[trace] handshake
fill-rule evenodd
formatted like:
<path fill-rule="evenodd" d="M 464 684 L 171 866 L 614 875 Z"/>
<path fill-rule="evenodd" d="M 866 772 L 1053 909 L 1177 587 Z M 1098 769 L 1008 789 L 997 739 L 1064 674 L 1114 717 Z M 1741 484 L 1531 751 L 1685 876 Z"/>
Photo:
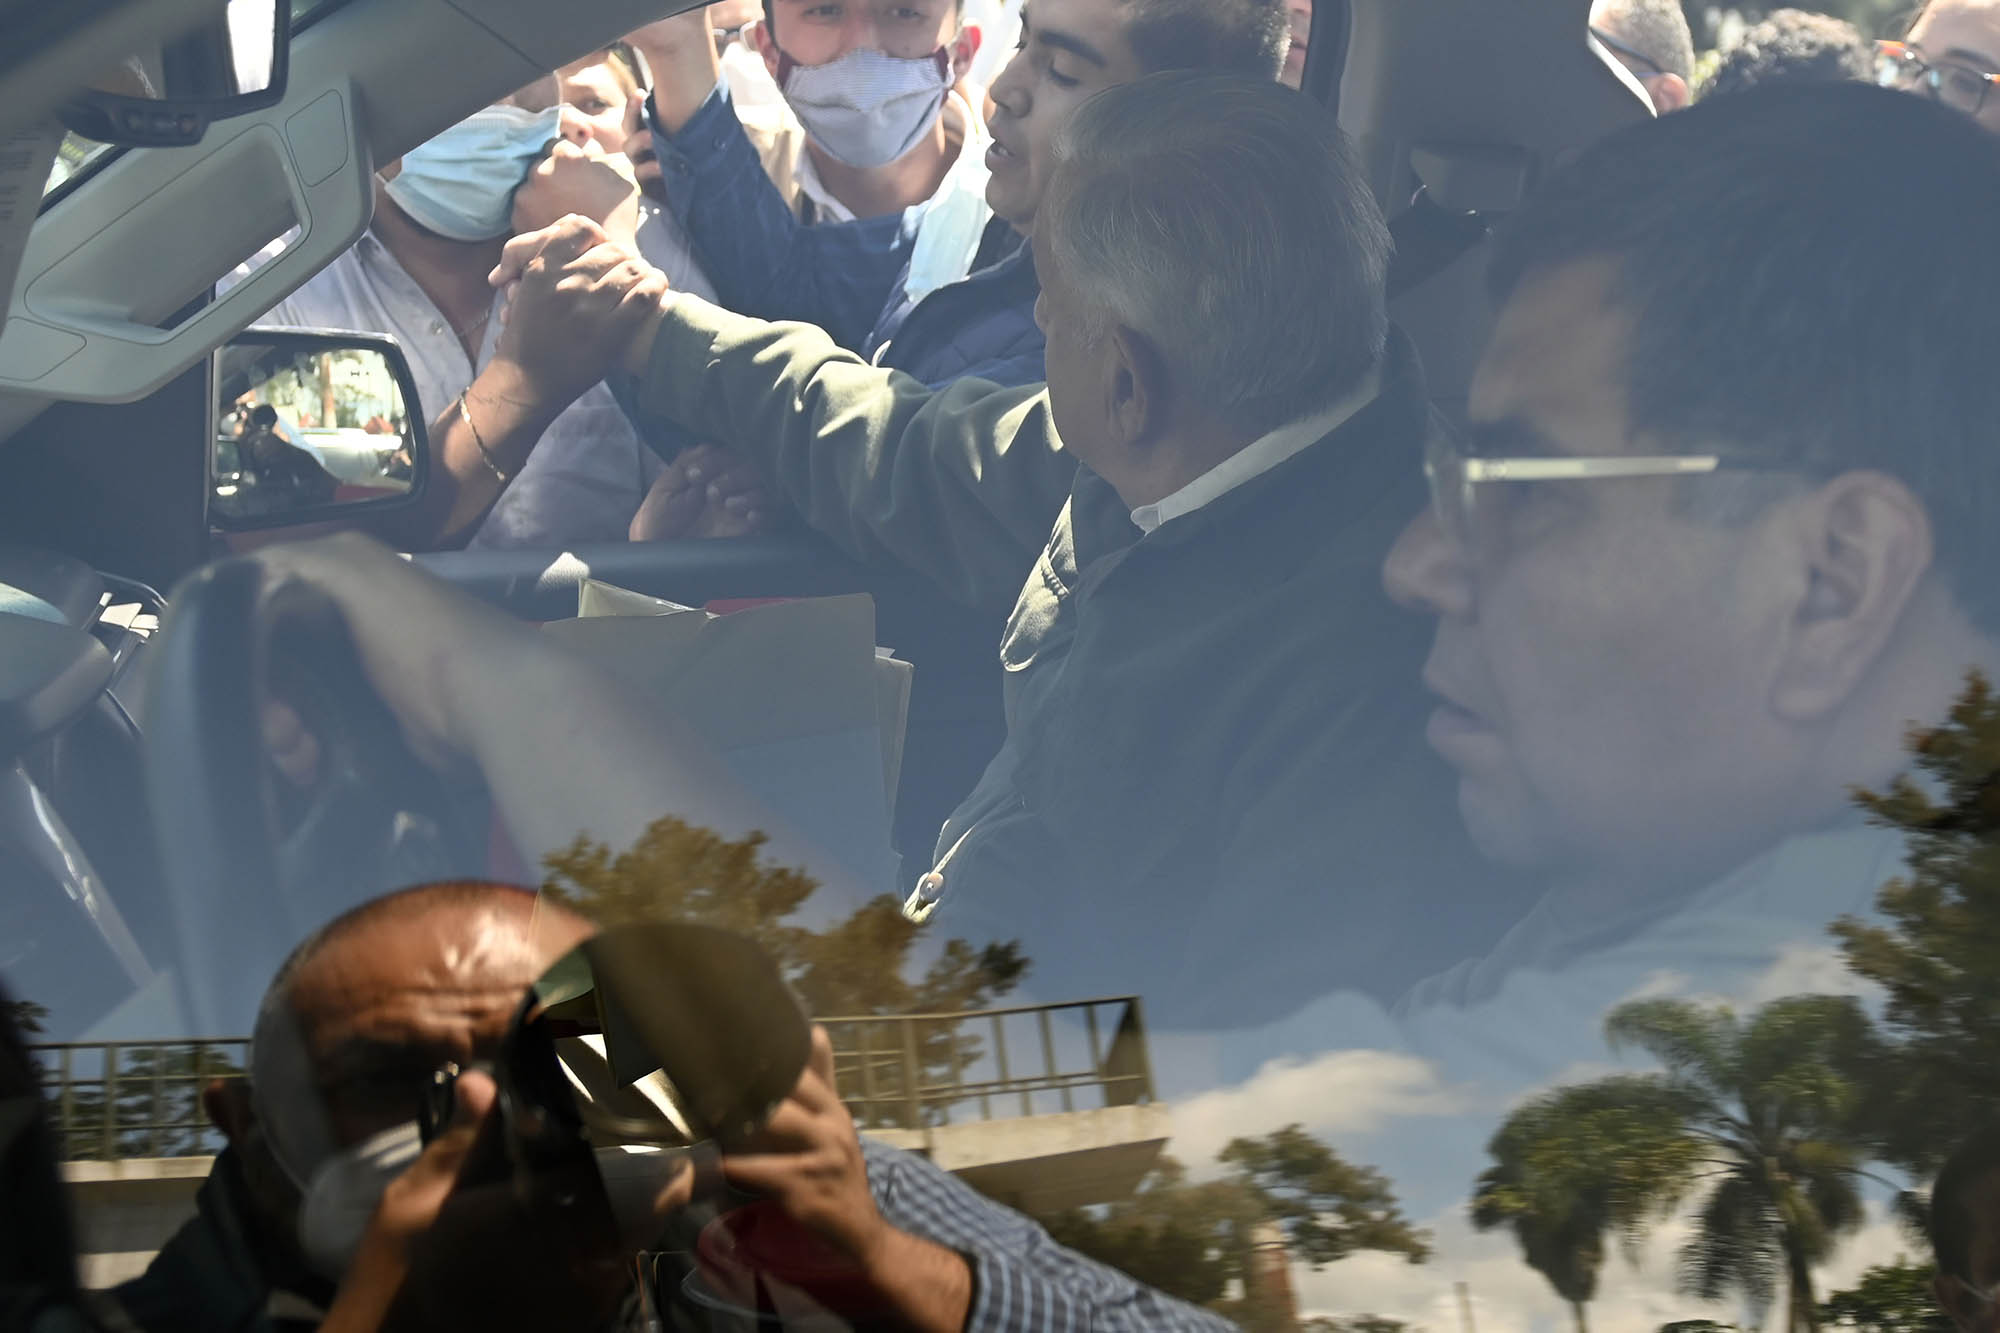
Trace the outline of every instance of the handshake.
<path fill-rule="evenodd" d="M 540 229 L 517 236 L 507 244 L 488 281 L 510 293 L 494 360 L 509 362 L 542 408 L 559 410 L 614 370 L 621 368 L 638 377 L 644 373 L 671 287 L 665 275 L 642 258 L 632 238 L 616 236 L 605 224 L 582 214 L 567 214 Z"/>
<path fill-rule="evenodd" d="M 631 161 L 623 154 L 605 154 L 595 145 L 558 141 L 530 173 L 515 196 L 514 224 L 517 231 L 488 280 L 509 292 L 494 361 L 506 363 L 503 382 L 521 385 L 530 408 L 558 412 L 615 369 L 644 378 L 664 309 L 675 297 L 667 276 L 641 256 L 637 241 L 639 189 Z M 768 529 L 780 510 L 761 470 L 713 445 L 701 445 L 677 457 L 654 483 L 630 525 L 631 540 L 650 541 L 747 536 Z"/>

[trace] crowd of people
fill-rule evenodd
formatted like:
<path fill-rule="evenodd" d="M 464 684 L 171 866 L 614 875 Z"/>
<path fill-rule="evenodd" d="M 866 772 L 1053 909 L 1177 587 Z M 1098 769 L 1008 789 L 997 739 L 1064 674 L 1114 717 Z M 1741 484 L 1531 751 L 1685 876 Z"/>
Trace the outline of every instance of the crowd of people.
<path fill-rule="evenodd" d="M 394 535 L 406 547 L 731 537 L 790 517 L 865 560 L 909 567 L 961 602 L 1004 612 L 1008 736 L 900 906 L 906 920 L 958 940 L 1019 942 L 1032 998 L 1142 994 L 1182 1154 L 1280 1117 L 1339 1129 L 1464 1273 L 1492 1272 L 1462 1205 L 1507 1110 L 1618 1060 L 1602 1033 L 1632 1000 L 1753 1007 L 1800 990 L 1849 990 L 1826 934 L 1836 918 L 1879 921 L 1878 893 L 1910 865 L 1900 833 L 1855 809 L 1910 768 L 1909 731 L 1950 719 L 1972 673 L 2000 672 L 2000 605 L 1989 585 L 2000 263 L 1985 233 L 2000 209 L 2000 6 L 1931 0 L 1899 39 L 1875 44 L 1828 16 L 1782 9 L 1703 64 L 1677 0 L 1596 0 L 1589 34 L 1657 113 L 1553 171 L 1491 241 L 1493 325 L 1460 422 L 1439 415 L 1414 348 L 1389 320 L 1390 227 L 1349 142 L 1301 85 L 1312 13 L 1306 0 L 1037 0 L 991 87 L 971 81 L 984 38 L 957 0 L 766 0 L 663 19 L 450 128 L 383 170 L 370 234 L 279 308 L 278 321 L 393 332 L 411 356 L 434 451 L 429 498 Z M 92 1304 L 52 1277 L 49 1328 L 119 1328 L 644 1327 L 658 1291 L 630 1280 L 639 1255 L 696 1213 L 693 1170 L 664 1181 L 633 1236 L 578 1231 L 521 1200 L 452 1188 L 496 1096 L 485 1072 L 528 984 L 595 928 L 561 908 L 496 884 L 411 889 L 346 911 L 283 964 L 260 1013 L 248 1083 L 209 1104 L 227 1140 L 194 1220 L 141 1278 Z M 536 864 L 584 832 L 623 848 L 664 813 L 812 864 L 696 743 L 549 640 L 356 537 L 265 550 L 255 558 L 318 585 L 346 617 L 371 680 L 421 752 L 477 767 L 514 842 Z M 924 1160 L 858 1137 L 820 1039 L 792 1094 L 719 1170 L 841 1254 L 880 1320 L 923 1329 L 1213 1328 L 1223 1321 L 1072 1251 Z M 1962 1329 L 1992 1327 L 2000 1265 L 2000 1139 L 1986 1129 L 1947 1153 L 1930 1200 L 1939 1307 Z M 462 1065 L 455 1121 L 424 1145 L 406 1132 L 433 1070 Z M 1353 1259 L 1326 1270 L 1382 1310 L 1404 1289 Z M 1657 1292 L 1618 1308 L 1614 1327 L 1671 1323 Z"/>

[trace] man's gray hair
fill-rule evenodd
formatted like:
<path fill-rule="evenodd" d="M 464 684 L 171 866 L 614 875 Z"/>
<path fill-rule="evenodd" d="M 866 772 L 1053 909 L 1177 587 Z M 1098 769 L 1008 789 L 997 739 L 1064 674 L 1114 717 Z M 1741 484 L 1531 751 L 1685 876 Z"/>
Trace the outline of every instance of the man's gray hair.
<path fill-rule="evenodd" d="M 1598 0 L 1591 13 L 1590 25 L 1600 28 L 1664 72 L 1674 74 L 1692 85 L 1696 55 L 1692 33 L 1680 0 Z"/>
<path fill-rule="evenodd" d="M 1087 337 L 1101 337 L 1116 323 L 1148 339 L 1193 397 L 1226 425 L 1260 435 L 1331 406 L 1361 385 L 1381 363 L 1387 335 L 1385 282 L 1392 241 L 1350 145 L 1329 112 L 1305 95 L 1273 82 L 1241 75 L 1183 71 L 1153 75 L 1099 94 L 1080 109 L 1056 139 L 1051 184 L 1040 215 L 1048 254 L 1085 316 Z"/>

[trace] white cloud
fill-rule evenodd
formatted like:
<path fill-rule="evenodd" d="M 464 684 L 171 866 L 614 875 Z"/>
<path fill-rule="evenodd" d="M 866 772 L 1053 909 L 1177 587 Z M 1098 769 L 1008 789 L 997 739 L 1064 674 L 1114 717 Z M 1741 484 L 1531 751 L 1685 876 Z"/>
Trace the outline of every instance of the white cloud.
<path fill-rule="evenodd" d="M 1290 1057 L 1269 1061 L 1240 1085 L 1199 1094 L 1173 1105 L 1173 1153 L 1197 1173 L 1210 1166 L 1216 1154 L 1234 1137 L 1260 1135 L 1293 1123 L 1338 1144 L 1414 1117 L 1452 1116 L 1478 1109 L 1479 1102 L 1468 1089 L 1446 1085 L 1430 1062 L 1408 1054 L 1360 1049 L 1329 1052 L 1308 1060 Z"/>

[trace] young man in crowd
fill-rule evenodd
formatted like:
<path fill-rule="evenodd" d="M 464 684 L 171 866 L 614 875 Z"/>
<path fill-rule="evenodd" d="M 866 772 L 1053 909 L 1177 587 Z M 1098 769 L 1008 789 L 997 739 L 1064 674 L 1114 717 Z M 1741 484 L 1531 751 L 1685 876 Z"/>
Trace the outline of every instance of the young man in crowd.
<path fill-rule="evenodd" d="M 1594 0 L 1589 19 L 1590 31 L 1642 86 L 1658 116 L 1684 109 L 1691 101 L 1695 51 L 1691 32 L 1679 0 Z"/>
<path fill-rule="evenodd" d="M 416 1160 L 415 1118 L 436 1069 L 493 1060 L 531 984 L 594 930 L 588 922 L 521 889 L 460 881 L 407 889 L 353 908 L 300 945 L 274 978 L 257 1021 L 249 1082 L 211 1087 L 206 1104 L 229 1143 L 203 1188 L 199 1211 L 142 1275 L 111 1294 L 128 1327 L 144 1330 L 312 1328 L 329 1306 L 326 1329 L 372 1333 L 391 1311 L 422 1328 L 620 1328 L 636 1255 L 691 1198 L 693 1170 L 669 1179 L 623 1237 L 564 1211 L 554 1180 L 531 1208 L 512 1184 L 459 1185 L 451 1167 L 464 1162 L 472 1127 Z M 1226 1325 L 1057 1246 L 1036 1224 L 982 1197 L 923 1158 L 862 1140 L 831 1085 L 831 1049 L 816 1031 L 813 1062 L 750 1149 L 721 1156 L 723 1178 L 772 1200 L 787 1218 L 843 1254 L 898 1326 L 944 1333 L 1072 1328 L 1222 1330 Z M 475 1120 L 492 1113 L 493 1085 L 481 1071 L 464 1075 L 460 1111 Z"/>

